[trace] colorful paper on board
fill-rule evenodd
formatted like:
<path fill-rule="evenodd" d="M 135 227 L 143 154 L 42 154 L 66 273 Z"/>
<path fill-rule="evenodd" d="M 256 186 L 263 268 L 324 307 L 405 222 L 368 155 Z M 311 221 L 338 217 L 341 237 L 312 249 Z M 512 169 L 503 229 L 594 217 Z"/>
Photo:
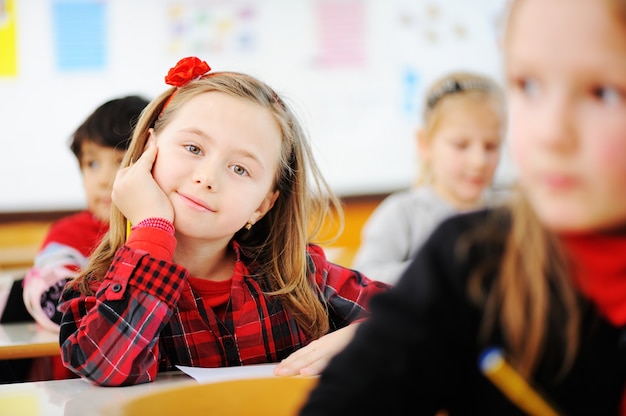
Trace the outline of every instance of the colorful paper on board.
<path fill-rule="evenodd" d="M 57 68 L 61 71 L 90 70 L 99 70 L 105 68 L 106 52 L 106 2 L 99 0 L 56 0 L 53 5 L 53 25 Z"/>
<path fill-rule="evenodd" d="M 316 62 L 320 68 L 363 68 L 366 62 L 366 33 L 367 21 L 366 6 L 362 0 L 346 0 L 339 2 L 332 0 L 316 0 L 314 6 L 319 44 Z"/>
<path fill-rule="evenodd" d="M 17 74 L 17 51 L 16 28 L 15 4 L 14 0 L 0 0 L 0 77 L 15 77 Z"/>

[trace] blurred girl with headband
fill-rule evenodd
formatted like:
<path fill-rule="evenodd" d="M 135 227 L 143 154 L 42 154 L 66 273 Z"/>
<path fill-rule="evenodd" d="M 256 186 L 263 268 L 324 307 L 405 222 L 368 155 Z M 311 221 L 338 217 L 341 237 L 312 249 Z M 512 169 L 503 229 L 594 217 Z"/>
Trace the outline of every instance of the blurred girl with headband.
<path fill-rule="evenodd" d="M 441 220 L 451 215 L 493 205 L 502 198 L 491 189 L 493 179 L 500 157 L 500 152 L 506 121 L 505 104 L 502 90 L 495 81 L 486 76 L 469 72 L 455 72 L 446 75 L 433 83 L 426 95 L 423 118 L 423 125 L 416 135 L 420 161 L 420 171 L 416 185 L 411 189 L 391 194 L 377 207 L 363 227 L 360 247 L 351 266 L 374 279 L 394 284 L 413 258 L 421 245 Z"/>

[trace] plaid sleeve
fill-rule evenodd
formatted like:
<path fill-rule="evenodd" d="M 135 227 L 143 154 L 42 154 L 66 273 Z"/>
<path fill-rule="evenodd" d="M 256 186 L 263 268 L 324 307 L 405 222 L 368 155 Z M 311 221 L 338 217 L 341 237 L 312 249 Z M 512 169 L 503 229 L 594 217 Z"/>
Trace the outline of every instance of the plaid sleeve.
<path fill-rule="evenodd" d="M 330 308 L 331 328 L 341 328 L 351 323 L 365 319 L 369 314 L 368 309 L 371 298 L 376 294 L 388 290 L 392 285 L 378 281 L 372 280 L 359 272 L 327 261 L 323 249 L 315 245 L 309 245 L 309 255 L 311 260 L 316 283 L 320 289 L 322 295 Z"/>
<path fill-rule="evenodd" d="M 68 288 L 63 294 L 59 308 L 64 313 L 59 332 L 63 364 L 77 374 L 99 385 L 116 386 L 144 383 L 154 380 L 158 369 L 158 336 L 168 321 L 179 298 L 186 273 L 182 267 L 151 257 L 145 253 L 125 246 L 119 250 L 95 296 L 85 296 Z"/>

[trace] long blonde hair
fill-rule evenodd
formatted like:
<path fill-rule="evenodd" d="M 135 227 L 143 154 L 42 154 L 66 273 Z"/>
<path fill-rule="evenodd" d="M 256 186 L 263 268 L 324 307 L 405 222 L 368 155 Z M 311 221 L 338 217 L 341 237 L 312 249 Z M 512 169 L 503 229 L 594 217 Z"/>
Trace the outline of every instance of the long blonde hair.
<path fill-rule="evenodd" d="M 274 180 L 274 188 L 280 192 L 272 209 L 250 230 L 243 229 L 237 232 L 233 238 L 240 244 L 244 255 L 254 267 L 252 273 L 262 277 L 269 294 L 278 296 L 306 332 L 315 337 L 323 335 L 329 328 L 327 309 L 309 278 L 312 272 L 308 262 L 307 245 L 325 230 L 324 226 L 331 220 L 340 225 L 336 232 L 340 234 L 343 224 L 343 211 L 340 203 L 318 169 L 307 137 L 294 113 L 270 87 L 252 76 L 234 72 L 213 72 L 178 88 L 170 88 L 155 99 L 145 108 L 134 130 L 131 143 L 122 163 L 122 167 L 127 167 L 143 153 L 151 127 L 158 134 L 175 116 L 180 107 L 197 95 L 212 91 L 217 91 L 248 100 L 268 110 L 273 115 L 280 127 L 282 144 L 279 167 Z M 112 262 L 116 251 L 125 244 L 126 219 L 117 208 L 112 207 L 110 229 L 89 260 L 87 265 L 73 282 L 80 291 L 86 294 L 93 294 Z"/>
<path fill-rule="evenodd" d="M 487 259 L 474 270 L 469 287 L 470 297 L 484 309 L 479 341 L 486 342 L 497 328 L 502 332 L 513 365 L 524 376 L 530 379 L 545 350 L 548 331 L 557 344 L 548 346 L 559 350 L 562 358 L 560 374 L 564 374 L 571 367 L 578 348 L 579 325 L 581 317 L 579 300 L 571 280 L 568 267 L 557 237 L 542 226 L 520 189 L 514 189 L 508 203 L 494 211 L 488 221 L 467 239 L 470 243 L 478 241 L 495 243 L 504 248 L 501 262 L 495 271 L 496 277 L 489 291 L 485 293 L 483 283 L 492 275 L 491 260 Z M 554 326 L 556 316 L 560 321 Z M 508 231 L 502 235 L 503 227 Z M 502 225 L 510 223 L 510 228 Z"/>

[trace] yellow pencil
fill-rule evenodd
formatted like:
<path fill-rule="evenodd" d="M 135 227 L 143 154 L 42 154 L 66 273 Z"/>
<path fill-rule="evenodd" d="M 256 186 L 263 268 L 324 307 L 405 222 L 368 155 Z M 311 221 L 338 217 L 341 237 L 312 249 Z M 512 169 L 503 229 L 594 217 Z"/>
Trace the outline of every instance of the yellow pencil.
<path fill-rule="evenodd" d="M 127 241 L 129 237 L 131 232 L 131 228 L 132 226 L 129 220 L 126 220 L 126 239 Z"/>
<path fill-rule="evenodd" d="M 558 414 L 526 381 L 513 367 L 506 362 L 500 350 L 496 348 L 492 348 L 483 353 L 480 362 L 480 366 L 483 373 L 515 404 L 521 409 L 531 415 L 542 416 L 558 416 Z"/>

